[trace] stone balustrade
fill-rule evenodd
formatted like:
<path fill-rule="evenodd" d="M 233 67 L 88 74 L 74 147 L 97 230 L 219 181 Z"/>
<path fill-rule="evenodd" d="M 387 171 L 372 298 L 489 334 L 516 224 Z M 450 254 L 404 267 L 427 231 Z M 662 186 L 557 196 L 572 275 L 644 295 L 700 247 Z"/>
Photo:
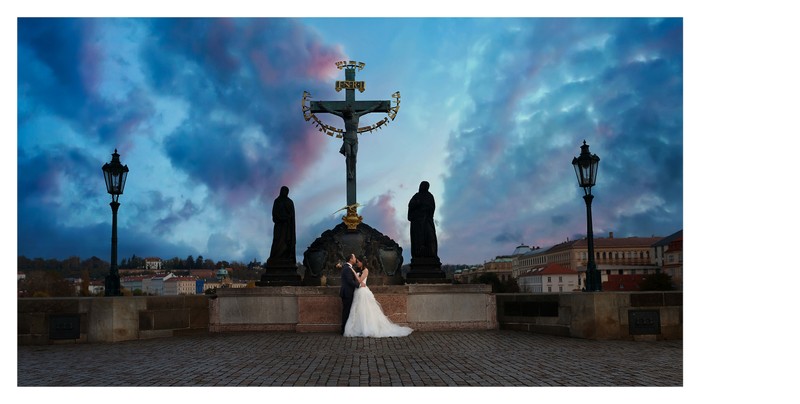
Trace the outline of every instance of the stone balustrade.
<path fill-rule="evenodd" d="M 284 286 L 234 289 L 221 289 L 215 295 L 115 297 L 35 298 L 18 298 L 18 345 L 111 342 L 173 336 L 194 333 L 251 331 L 336 332 L 340 329 L 341 307 L 338 286 Z M 407 284 L 369 287 L 391 321 L 422 331 L 514 329 L 531 332 L 600 340 L 627 339 L 682 339 L 682 292 L 629 292 L 517 294 L 493 294 L 489 285 Z"/>

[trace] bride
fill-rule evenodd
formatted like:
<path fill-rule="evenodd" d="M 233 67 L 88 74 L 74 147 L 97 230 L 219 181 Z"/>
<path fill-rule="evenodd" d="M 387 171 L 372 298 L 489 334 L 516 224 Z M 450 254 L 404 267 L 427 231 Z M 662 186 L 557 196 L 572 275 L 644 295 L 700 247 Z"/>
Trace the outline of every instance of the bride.
<path fill-rule="evenodd" d="M 401 337 L 409 335 L 414 330 L 409 327 L 402 326 L 395 324 L 385 316 L 380 305 L 376 300 L 370 289 L 366 285 L 369 271 L 365 266 L 360 276 L 355 270 L 351 269 L 359 285 L 355 290 L 353 300 L 349 317 L 345 326 L 344 337 Z M 356 264 L 361 268 L 361 261 Z"/>

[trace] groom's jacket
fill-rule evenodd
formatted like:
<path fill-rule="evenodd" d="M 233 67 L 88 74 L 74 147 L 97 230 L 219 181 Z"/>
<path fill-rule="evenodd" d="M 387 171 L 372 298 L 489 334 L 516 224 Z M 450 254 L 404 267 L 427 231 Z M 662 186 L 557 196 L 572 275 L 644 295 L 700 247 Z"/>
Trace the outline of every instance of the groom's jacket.
<path fill-rule="evenodd" d="M 355 288 L 358 286 L 355 278 L 352 272 L 352 266 L 348 263 L 342 266 L 341 278 L 340 297 L 345 298 L 352 298 L 354 293 Z"/>

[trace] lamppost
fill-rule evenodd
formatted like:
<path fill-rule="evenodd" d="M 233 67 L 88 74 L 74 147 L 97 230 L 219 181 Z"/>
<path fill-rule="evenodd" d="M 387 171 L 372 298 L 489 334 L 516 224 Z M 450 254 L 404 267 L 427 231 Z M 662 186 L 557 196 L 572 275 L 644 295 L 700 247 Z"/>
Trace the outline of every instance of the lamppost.
<path fill-rule="evenodd" d="M 572 163 L 574 167 L 579 186 L 583 188 L 585 193 L 584 198 L 586 204 L 587 214 L 588 264 L 587 262 L 585 290 L 589 292 L 598 291 L 602 291 L 602 283 L 600 273 L 597 269 L 594 254 L 593 233 L 592 226 L 591 205 L 593 198 L 591 189 L 595 184 L 598 165 L 600 160 L 598 156 L 589 152 L 589 147 L 584 139 L 580 156 L 573 159 Z"/>
<path fill-rule="evenodd" d="M 124 167 L 120 162 L 116 148 L 110 163 L 104 164 L 102 168 L 108 193 L 111 194 L 112 200 L 110 204 L 112 211 L 112 224 L 111 257 L 110 272 L 105 281 L 105 296 L 121 296 L 121 291 L 119 271 L 117 265 L 117 213 L 119 205 L 118 201 L 119 197 L 123 192 L 127 176 L 129 170 L 126 164 Z"/>

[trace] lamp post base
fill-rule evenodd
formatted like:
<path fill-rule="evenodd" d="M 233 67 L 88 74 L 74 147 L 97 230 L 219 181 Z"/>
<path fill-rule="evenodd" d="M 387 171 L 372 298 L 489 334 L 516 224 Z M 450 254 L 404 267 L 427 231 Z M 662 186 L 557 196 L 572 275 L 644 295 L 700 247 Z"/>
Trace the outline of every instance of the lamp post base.
<path fill-rule="evenodd" d="M 105 296 L 122 296 L 121 289 L 121 285 L 120 278 L 118 274 L 112 274 L 105 276 Z"/>

